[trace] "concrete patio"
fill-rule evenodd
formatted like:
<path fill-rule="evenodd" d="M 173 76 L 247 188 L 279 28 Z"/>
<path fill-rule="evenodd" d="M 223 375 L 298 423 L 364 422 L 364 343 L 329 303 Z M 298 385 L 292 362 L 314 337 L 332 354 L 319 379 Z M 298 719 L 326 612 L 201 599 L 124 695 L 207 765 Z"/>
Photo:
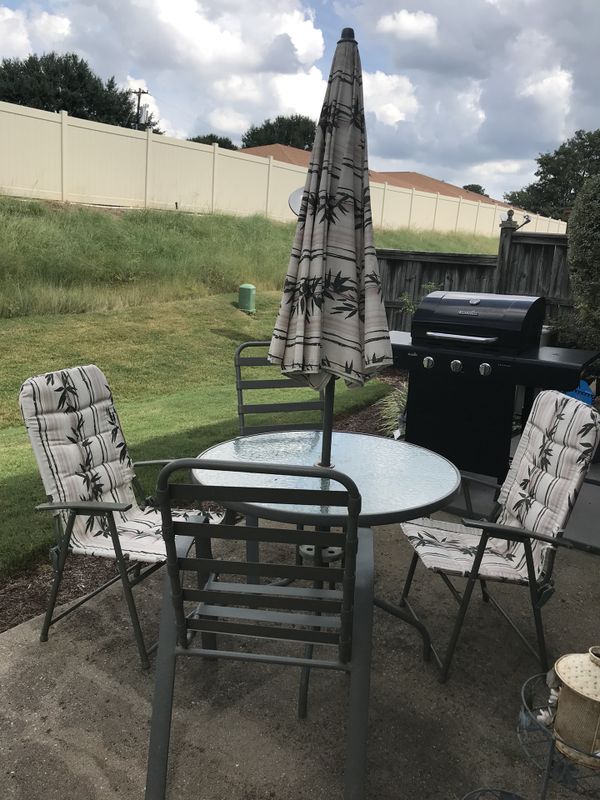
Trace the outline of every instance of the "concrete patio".
<path fill-rule="evenodd" d="M 113 588 L 52 628 L 48 643 L 38 643 L 40 620 L 32 620 L 0 635 L 0 798 L 8 800 L 107 800 L 143 798 L 154 670 L 144 673 L 139 668 L 120 591 Z M 521 750 L 515 733 L 522 682 L 540 669 L 495 610 L 477 599 L 471 605 L 449 682 L 441 686 L 434 665 L 422 662 L 421 642 L 413 630 L 376 609 L 371 700 L 368 797 L 379 800 L 458 800 L 478 786 L 505 787 L 534 800 L 540 796 L 540 775 Z M 210 663 L 181 659 L 177 680 L 171 756 L 170 797 L 186 800 L 331 799 L 340 797 L 344 746 L 346 681 L 340 674 L 313 673 L 307 721 L 296 720 L 297 671 L 287 668 L 230 662 Z M 545 609 L 547 638 L 551 656 L 580 651 L 600 642 L 598 558 L 579 552 L 560 551 L 555 567 L 556 593 Z M 396 526 L 376 529 L 377 593 L 394 599 L 412 553 Z M 415 602 L 426 614 L 435 640 L 444 639 L 455 606 L 440 580 L 420 569 L 414 587 Z M 585 486 L 568 530 L 570 536 L 600 544 L 600 488 Z M 152 638 L 157 632 L 162 573 L 137 590 L 145 629 Z M 495 593 L 529 630 L 530 620 L 527 591 L 500 584 Z M 571 798 L 565 790 L 552 788 L 549 798 Z"/>

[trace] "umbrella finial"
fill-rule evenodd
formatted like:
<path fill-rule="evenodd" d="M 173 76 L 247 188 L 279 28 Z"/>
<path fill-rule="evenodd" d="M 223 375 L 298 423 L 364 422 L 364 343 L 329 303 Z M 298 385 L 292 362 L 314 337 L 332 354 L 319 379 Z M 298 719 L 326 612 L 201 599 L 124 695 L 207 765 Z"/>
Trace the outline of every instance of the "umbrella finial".
<path fill-rule="evenodd" d="M 340 42 L 341 41 L 355 40 L 355 36 L 354 31 L 352 28 L 345 28 L 342 30 Z"/>

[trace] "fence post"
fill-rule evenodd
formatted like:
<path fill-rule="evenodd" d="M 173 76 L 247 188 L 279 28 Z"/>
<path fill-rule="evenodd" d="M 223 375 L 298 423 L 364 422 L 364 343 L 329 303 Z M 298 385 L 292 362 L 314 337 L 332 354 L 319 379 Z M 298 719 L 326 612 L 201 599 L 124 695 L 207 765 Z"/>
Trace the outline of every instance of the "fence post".
<path fill-rule="evenodd" d="M 518 227 L 518 223 L 513 218 L 515 213 L 511 208 L 507 213 L 507 219 L 502 221 L 500 225 L 500 233 L 497 262 L 494 278 L 494 293 L 504 293 L 506 290 L 509 267 L 510 251 L 513 234 Z"/>
<path fill-rule="evenodd" d="M 268 156 L 267 173 L 266 197 L 265 204 L 265 215 L 268 219 L 269 215 L 269 210 L 271 187 L 271 180 L 273 160 L 273 156 Z"/>
<path fill-rule="evenodd" d="M 61 178 L 61 201 L 66 202 L 68 195 L 66 182 L 67 178 L 67 158 L 68 136 L 68 113 L 62 109 L 60 112 L 61 129 L 60 152 Z"/>
<path fill-rule="evenodd" d="M 381 210 L 380 222 L 380 226 L 383 230 L 384 226 L 384 222 L 385 204 L 388 186 L 387 180 L 384 183 Z"/>
<path fill-rule="evenodd" d="M 436 231 L 436 221 L 438 208 L 440 193 L 438 192 L 437 191 L 436 196 L 434 210 L 433 221 L 432 226 L 432 230 Z"/>
<path fill-rule="evenodd" d="M 409 208 L 408 224 L 407 226 L 410 230 L 411 226 L 413 206 L 413 205 L 415 190 L 413 186 L 411 189 L 411 196 Z"/>
<path fill-rule="evenodd" d="M 217 166 L 219 153 L 218 152 L 219 146 L 217 143 L 213 143 L 212 177 L 211 186 L 211 213 L 215 213 L 216 201 L 217 177 Z"/>
<path fill-rule="evenodd" d="M 455 224 L 454 231 L 457 232 L 460 215 L 461 206 L 462 200 L 462 196 L 459 196 L 457 207 L 456 219 Z"/>
<path fill-rule="evenodd" d="M 146 146 L 145 169 L 144 196 L 144 208 L 148 209 L 149 180 L 150 164 L 151 162 L 150 155 L 152 131 L 149 127 L 146 130 Z"/>

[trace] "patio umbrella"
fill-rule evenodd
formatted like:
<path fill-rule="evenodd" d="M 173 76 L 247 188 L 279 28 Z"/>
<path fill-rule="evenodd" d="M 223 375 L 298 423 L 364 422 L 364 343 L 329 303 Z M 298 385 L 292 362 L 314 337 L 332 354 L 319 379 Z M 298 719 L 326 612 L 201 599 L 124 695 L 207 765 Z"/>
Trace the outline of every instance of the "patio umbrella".
<path fill-rule="evenodd" d="M 322 465 L 330 466 L 331 435 L 335 377 L 343 378 L 349 386 L 361 386 L 375 371 L 392 364 L 392 354 L 373 237 L 369 188 L 369 178 L 360 57 L 353 29 L 345 28 L 337 46 L 316 133 L 278 316 L 275 325 L 269 353 L 270 361 L 280 364 L 283 374 L 304 376 L 314 389 L 325 389 L 325 405 Z"/>

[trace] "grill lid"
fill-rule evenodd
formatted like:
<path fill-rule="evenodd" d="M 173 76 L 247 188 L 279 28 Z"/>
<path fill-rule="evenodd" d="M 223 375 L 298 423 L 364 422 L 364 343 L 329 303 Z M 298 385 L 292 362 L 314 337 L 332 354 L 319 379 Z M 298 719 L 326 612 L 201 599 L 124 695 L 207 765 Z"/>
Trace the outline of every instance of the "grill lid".
<path fill-rule="evenodd" d="M 538 346 L 545 313 L 545 298 L 528 296 L 437 291 L 429 294 L 422 300 L 413 317 L 411 332 L 413 343 L 428 344 L 433 347 L 437 346 L 499 350 L 503 352 L 519 352 L 528 348 Z"/>

